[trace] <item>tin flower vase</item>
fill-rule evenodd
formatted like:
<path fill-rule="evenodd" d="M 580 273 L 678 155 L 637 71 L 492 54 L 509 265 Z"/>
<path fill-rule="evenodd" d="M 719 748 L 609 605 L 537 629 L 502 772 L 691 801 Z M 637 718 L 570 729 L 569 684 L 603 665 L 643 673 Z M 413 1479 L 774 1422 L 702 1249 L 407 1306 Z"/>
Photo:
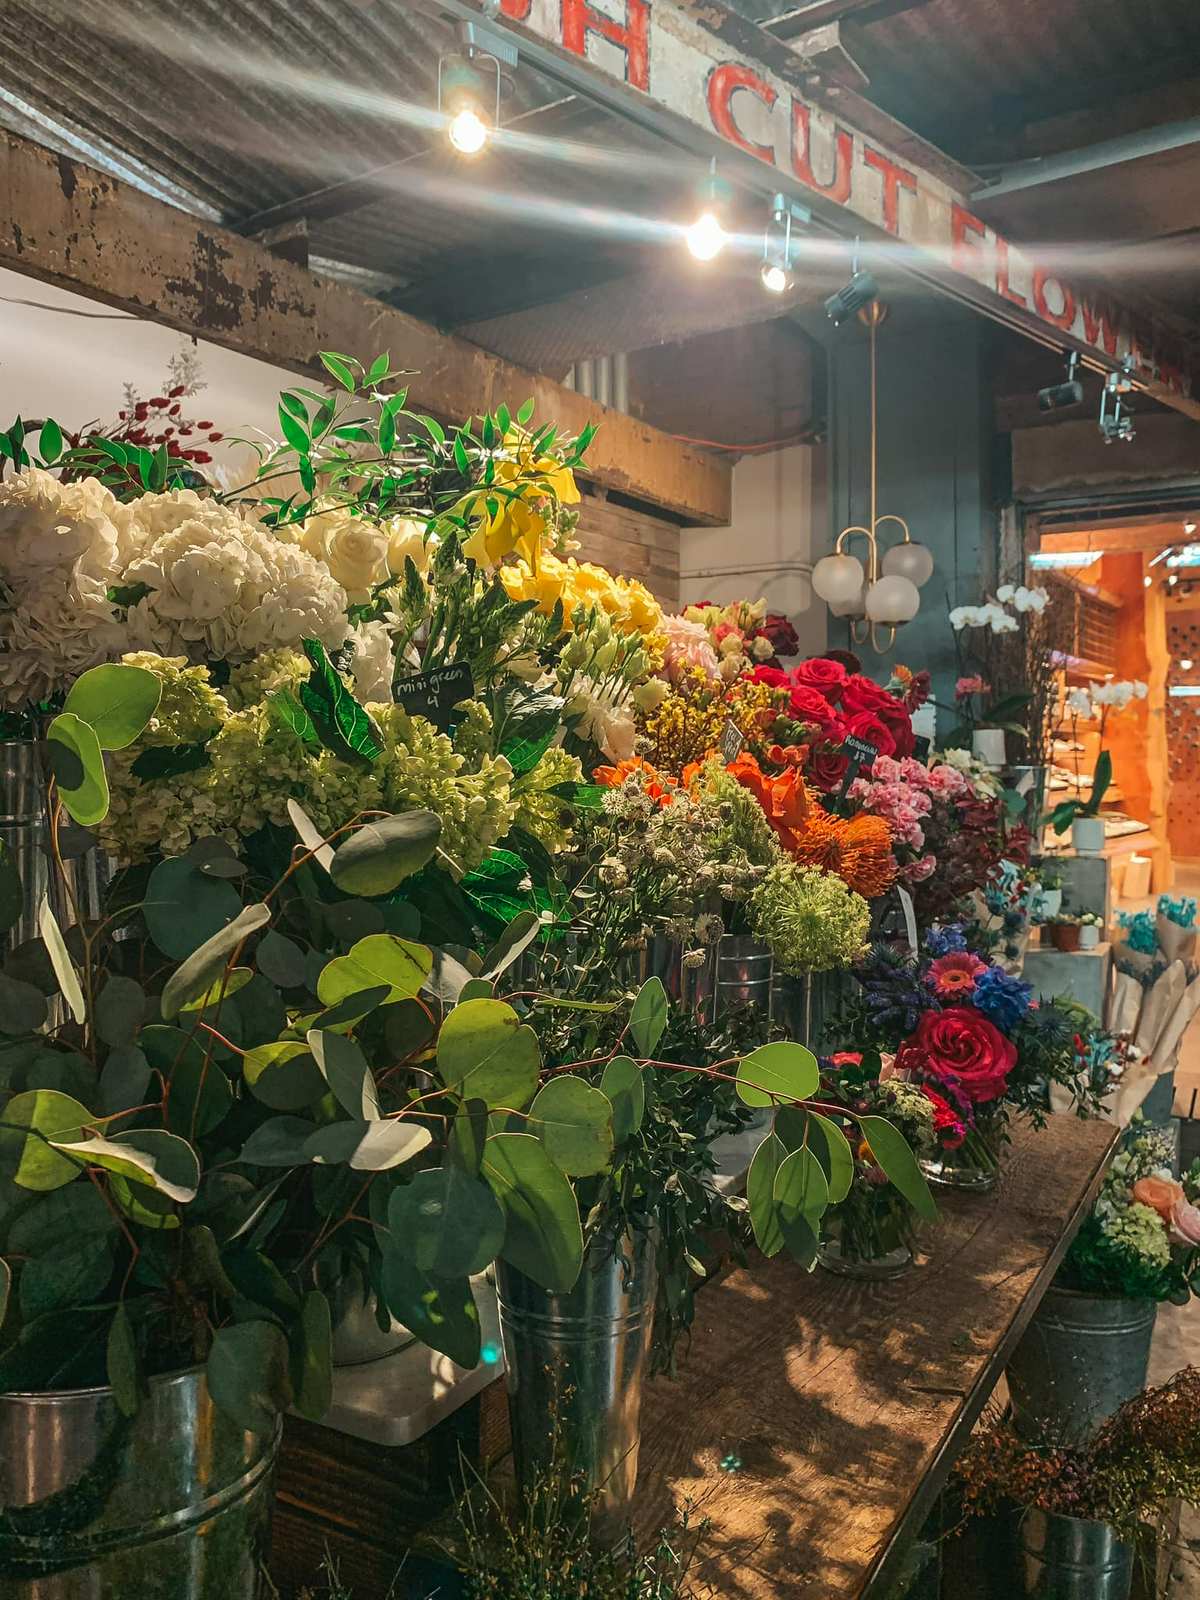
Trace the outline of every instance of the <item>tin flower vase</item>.
<path fill-rule="evenodd" d="M 857 1178 L 846 1197 L 826 1218 L 826 1231 L 818 1255 L 818 1264 L 837 1275 L 859 1279 L 891 1279 L 907 1271 L 914 1261 L 912 1215 L 907 1205 L 889 1185 L 880 1186 Z"/>
<path fill-rule="evenodd" d="M 1002 1102 L 976 1107 L 976 1122 L 959 1147 L 921 1158 L 919 1164 L 929 1182 L 940 1187 L 979 1192 L 991 1189 L 999 1178 L 1001 1152 L 1007 1139 L 1008 1113 Z"/>
<path fill-rule="evenodd" d="M 11 740 L 0 742 L 0 842 L 22 881 L 22 911 L 7 936 L 13 948 L 39 936 L 38 913 L 43 899 L 49 898 L 50 908 L 61 927 L 66 928 L 76 922 L 76 912 L 87 921 L 99 917 L 110 874 L 108 858 L 98 849 L 92 836 L 63 817 L 59 843 L 64 857 L 61 872 L 54 866 L 48 805 L 48 781 L 40 742 Z"/>

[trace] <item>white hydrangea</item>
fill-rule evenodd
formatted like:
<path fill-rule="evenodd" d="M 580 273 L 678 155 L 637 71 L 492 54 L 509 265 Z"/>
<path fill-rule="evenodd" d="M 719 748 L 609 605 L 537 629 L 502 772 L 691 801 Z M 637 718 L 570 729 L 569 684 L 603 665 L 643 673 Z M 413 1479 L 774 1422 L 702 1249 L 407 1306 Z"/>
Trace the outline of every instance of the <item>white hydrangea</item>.
<path fill-rule="evenodd" d="M 358 625 L 350 632 L 349 639 L 354 645 L 355 651 L 351 666 L 356 695 L 360 702 L 390 704 L 392 700 L 392 683 L 394 668 L 393 641 L 386 623 L 376 621 Z"/>
<path fill-rule="evenodd" d="M 143 551 L 124 571 L 123 585 L 146 585 L 150 592 L 130 608 L 127 621 L 130 648 L 154 649 L 166 655 L 186 654 L 191 660 L 241 660 L 261 650 L 299 645 L 306 636 L 319 639 L 331 650 L 341 645 L 348 631 L 346 592 L 323 563 L 301 547 L 284 543 L 258 522 L 212 500 L 190 505 L 183 491 L 171 496 L 147 496 L 129 506 L 132 524 L 145 532 Z"/>

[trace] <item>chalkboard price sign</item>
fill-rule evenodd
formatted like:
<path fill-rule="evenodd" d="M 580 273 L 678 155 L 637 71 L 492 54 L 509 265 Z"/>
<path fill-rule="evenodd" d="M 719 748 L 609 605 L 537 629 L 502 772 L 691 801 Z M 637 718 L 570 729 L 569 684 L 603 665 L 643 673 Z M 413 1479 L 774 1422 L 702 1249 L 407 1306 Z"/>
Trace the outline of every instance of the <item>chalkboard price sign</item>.
<path fill-rule="evenodd" d="M 450 725 L 452 709 L 457 702 L 472 697 L 474 690 L 473 678 L 469 665 L 456 663 L 405 678 L 394 686 L 395 699 L 408 714 L 425 716 L 443 731 Z"/>
<path fill-rule="evenodd" d="M 726 722 L 722 734 L 719 747 L 721 758 L 727 765 L 738 758 L 744 744 L 744 738 L 737 726 L 731 720 Z"/>

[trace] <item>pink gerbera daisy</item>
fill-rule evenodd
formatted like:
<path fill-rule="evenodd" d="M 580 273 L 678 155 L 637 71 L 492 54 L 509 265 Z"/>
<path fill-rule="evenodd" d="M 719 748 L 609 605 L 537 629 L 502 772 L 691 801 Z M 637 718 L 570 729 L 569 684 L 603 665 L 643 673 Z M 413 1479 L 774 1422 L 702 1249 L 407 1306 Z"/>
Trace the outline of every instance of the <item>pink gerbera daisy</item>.
<path fill-rule="evenodd" d="M 970 952 L 954 952 L 939 957 L 931 964 L 926 980 L 940 998 L 955 999 L 969 995 L 973 991 L 977 977 L 987 969 L 987 964 Z"/>

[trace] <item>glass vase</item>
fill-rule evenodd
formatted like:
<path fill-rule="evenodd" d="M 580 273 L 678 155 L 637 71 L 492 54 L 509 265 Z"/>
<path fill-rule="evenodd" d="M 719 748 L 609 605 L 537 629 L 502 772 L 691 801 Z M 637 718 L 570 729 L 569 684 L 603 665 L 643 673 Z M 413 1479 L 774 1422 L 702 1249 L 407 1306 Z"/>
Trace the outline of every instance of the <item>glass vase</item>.
<path fill-rule="evenodd" d="M 847 1196 L 829 1215 L 818 1255 L 819 1264 L 837 1275 L 862 1279 L 891 1279 L 906 1271 L 913 1263 L 913 1230 L 911 1213 L 905 1203 L 887 1186 L 878 1186 L 857 1177 Z"/>
<path fill-rule="evenodd" d="M 985 1191 L 993 1188 L 999 1178 L 1000 1154 L 1007 1137 L 1007 1110 L 1001 1103 L 976 1107 L 976 1124 L 958 1148 L 920 1159 L 920 1167 L 930 1183 L 942 1187 L 973 1191 Z"/>

